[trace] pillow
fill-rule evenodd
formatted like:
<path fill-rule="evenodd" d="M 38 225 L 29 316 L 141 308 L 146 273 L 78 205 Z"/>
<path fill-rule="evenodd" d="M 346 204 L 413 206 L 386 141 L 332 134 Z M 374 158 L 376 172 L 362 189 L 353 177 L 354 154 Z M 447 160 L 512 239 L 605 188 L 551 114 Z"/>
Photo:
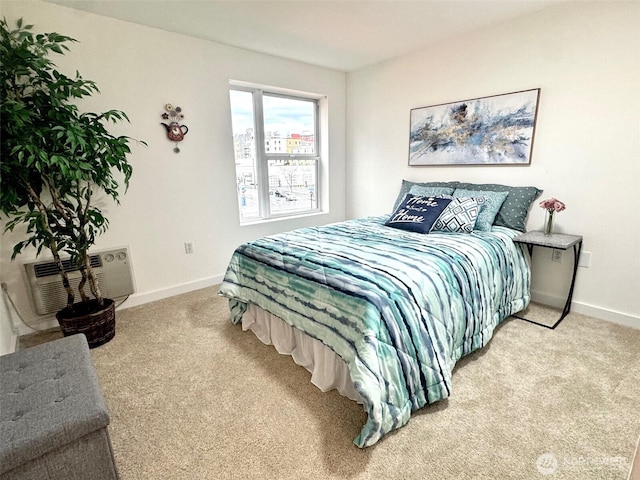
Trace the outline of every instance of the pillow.
<path fill-rule="evenodd" d="M 521 187 L 514 187 L 506 185 L 494 184 L 483 184 L 459 183 L 458 188 L 485 191 L 508 192 L 508 196 L 502 205 L 494 221 L 495 225 L 502 226 L 521 231 L 526 231 L 526 221 L 529 210 L 534 200 L 540 196 L 543 191 L 533 186 Z"/>
<path fill-rule="evenodd" d="M 452 201 L 445 209 L 433 225 L 432 231 L 436 231 L 460 233 L 472 233 L 474 229 L 480 210 L 480 205 L 477 198 L 467 197 L 451 197 Z"/>
<path fill-rule="evenodd" d="M 446 187 L 451 189 L 455 189 L 459 182 L 432 182 L 420 183 L 406 180 L 402 180 L 401 188 L 399 193 L 394 204 L 394 210 L 397 209 L 398 205 L 404 200 L 405 196 L 410 190 L 413 186 L 428 187 Z M 449 194 L 453 194 L 452 190 Z"/>
<path fill-rule="evenodd" d="M 500 192 L 471 190 L 457 188 L 454 192 L 454 197 L 476 197 L 481 207 L 475 226 L 475 229 L 479 231 L 491 231 L 494 220 L 497 214 L 508 195 L 508 192 Z"/>
<path fill-rule="evenodd" d="M 452 195 L 454 191 L 454 188 L 448 187 L 433 186 L 413 185 L 410 189 L 408 193 L 421 196 L 429 196 L 448 195 Z"/>
<path fill-rule="evenodd" d="M 407 194 L 404 199 L 391 215 L 389 219 L 385 222 L 385 225 L 391 227 L 419 233 L 429 233 L 433 225 L 440 215 L 452 201 L 452 199 L 440 198 L 429 196 L 419 196 L 411 194 Z"/>

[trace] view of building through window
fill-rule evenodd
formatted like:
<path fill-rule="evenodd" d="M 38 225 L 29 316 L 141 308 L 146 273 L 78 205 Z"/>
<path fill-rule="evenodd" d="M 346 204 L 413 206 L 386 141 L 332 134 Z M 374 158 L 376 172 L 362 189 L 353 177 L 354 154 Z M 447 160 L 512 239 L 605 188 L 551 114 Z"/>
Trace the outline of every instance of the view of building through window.
<path fill-rule="evenodd" d="M 317 149 L 317 100 L 272 94 L 256 89 L 232 89 L 230 93 L 238 198 L 241 221 L 314 211 L 317 207 L 318 154 Z"/>

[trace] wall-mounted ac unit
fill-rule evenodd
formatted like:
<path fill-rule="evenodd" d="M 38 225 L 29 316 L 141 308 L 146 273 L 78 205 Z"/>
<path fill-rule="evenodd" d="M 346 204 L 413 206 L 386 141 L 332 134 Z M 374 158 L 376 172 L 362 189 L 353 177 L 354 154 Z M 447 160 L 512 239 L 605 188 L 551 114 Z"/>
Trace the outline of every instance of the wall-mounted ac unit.
<path fill-rule="evenodd" d="M 58 267 L 53 260 L 28 262 L 24 264 L 28 285 L 36 312 L 41 315 L 54 313 L 64 308 L 67 302 L 67 295 L 62 283 Z M 134 290 L 130 258 L 126 247 L 95 252 L 90 254 L 91 265 L 97 278 L 103 297 L 114 299 L 132 294 Z M 76 302 L 80 301 L 77 292 L 77 287 L 81 279 L 81 273 L 71 265 L 69 259 L 65 258 L 62 263 L 67 272 L 71 286 L 76 294 Z M 85 292 L 92 298 L 88 283 L 85 287 Z"/>

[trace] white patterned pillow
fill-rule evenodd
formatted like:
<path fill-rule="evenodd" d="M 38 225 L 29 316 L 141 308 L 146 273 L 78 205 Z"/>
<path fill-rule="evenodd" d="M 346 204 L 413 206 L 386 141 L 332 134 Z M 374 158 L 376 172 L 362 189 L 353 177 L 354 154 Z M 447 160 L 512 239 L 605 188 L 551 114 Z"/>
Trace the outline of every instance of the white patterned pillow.
<path fill-rule="evenodd" d="M 473 197 L 477 198 L 480 205 L 480 210 L 476 224 L 475 229 L 479 231 L 491 231 L 494 220 L 503 203 L 509 194 L 508 192 L 500 192 L 460 189 L 456 189 L 453 194 L 454 197 Z"/>
<path fill-rule="evenodd" d="M 472 233 L 474 229 L 480 210 L 480 205 L 478 199 L 473 197 L 454 197 L 451 202 L 440 215 L 432 227 L 432 231 L 450 232 L 459 233 Z"/>

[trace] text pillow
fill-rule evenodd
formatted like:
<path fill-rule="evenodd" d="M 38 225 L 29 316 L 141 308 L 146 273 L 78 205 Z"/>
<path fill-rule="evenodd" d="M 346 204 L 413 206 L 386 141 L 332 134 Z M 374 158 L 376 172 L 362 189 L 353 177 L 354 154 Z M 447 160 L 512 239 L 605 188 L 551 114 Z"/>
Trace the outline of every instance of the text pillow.
<path fill-rule="evenodd" d="M 451 202 L 451 199 L 443 198 L 438 198 L 431 196 L 419 196 L 411 194 L 407 194 L 404 199 L 391 215 L 385 224 L 390 227 L 396 228 L 419 233 L 429 233 L 433 225 L 440 215 Z"/>

